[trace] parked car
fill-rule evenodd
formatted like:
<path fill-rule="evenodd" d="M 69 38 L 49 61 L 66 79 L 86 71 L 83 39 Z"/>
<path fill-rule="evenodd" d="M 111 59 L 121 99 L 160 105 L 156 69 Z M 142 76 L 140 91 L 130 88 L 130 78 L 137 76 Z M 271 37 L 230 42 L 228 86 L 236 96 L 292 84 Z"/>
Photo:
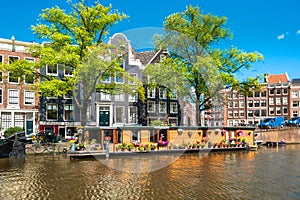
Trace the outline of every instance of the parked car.
<path fill-rule="evenodd" d="M 283 127 L 285 123 L 284 118 L 285 117 L 268 117 L 270 118 L 266 118 L 260 122 L 259 127 L 260 128 L 270 128 Z"/>
<path fill-rule="evenodd" d="M 289 126 L 300 126 L 300 118 L 298 115 L 297 117 L 293 117 L 287 121 L 286 125 Z"/>

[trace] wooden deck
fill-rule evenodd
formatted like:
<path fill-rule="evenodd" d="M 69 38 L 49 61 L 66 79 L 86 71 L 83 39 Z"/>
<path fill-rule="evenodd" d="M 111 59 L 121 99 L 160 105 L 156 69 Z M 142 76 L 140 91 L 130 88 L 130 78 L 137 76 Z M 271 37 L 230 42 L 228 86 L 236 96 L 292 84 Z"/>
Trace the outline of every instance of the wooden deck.
<path fill-rule="evenodd" d="M 159 150 L 153 150 L 149 152 L 129 151 L 123 151 L 109 152 L 109 158 L 113 157 L 128 156 L 145 156 L 157 154 L 162 154 L 166 155 L 192 153 L 198 153 L 196 152 L 203 153 L 216 152 L 237 151 L 242 151 L 247 149 L 244 147 L 231 147 L 229 148 L 212 148 L 192 149 L 173 149 L 169 150 L 165 149 Z M 89 151 L 83 150 L 85 151 L 68 151 L 67 154 L 71 159 L 90 158 L 106 158 L 106 154 L 105 150 L 95 151 Z"/>

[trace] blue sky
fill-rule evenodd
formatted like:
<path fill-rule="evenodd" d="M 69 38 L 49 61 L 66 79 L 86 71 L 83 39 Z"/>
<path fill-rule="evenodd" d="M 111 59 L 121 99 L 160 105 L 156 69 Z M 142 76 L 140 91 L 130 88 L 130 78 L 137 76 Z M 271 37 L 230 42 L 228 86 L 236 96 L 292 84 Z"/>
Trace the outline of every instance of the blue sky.
<path fill-rule="evenodd" d="M 133 0 L 103 0 L 99 2 L 105 5 L 112 4 L 113 8 L 130 16 L 131 17 L 114 26 L 111 30 L 111 35 L 117 32 L 133 33 L 131 32 L 139 33 L 129 37 L 134 47 L 139 48 L 145 44 L 139 44 L 139 40 L 143 40 L 150 27 L 154 30 L 162 28 L 162 23 L 167 16 L 175 12 L 180 12 L 184 11 L 187 5 L 198 5 L 204 13 L 209 13 L 220 16 L 226 16 L 228 19 L 227 26 L 233 33 L 233 40 L 226 42 L 226 45 L 233 46 L 246 51 L 257 51 L 263 54 L 265 58 L 263 62 L 255 64 L 251 72 L 245 72 L 239 76 L 252 76 L 265 73 L 276 74 L 287 72 L 290 78 L 300 78 L 300 0 L 294 0 L 222 0 L 153 0 L 149 1 Z M 10 39 L 13 34 L 17 40 L 26 41 L 38 41 L 31 31 L 30 26 L 35 24 L 39 13 L 45 8 L 57 5 L 63 8 L 69 8 L 65 0 L 1 0 L 0 16 L 1 20 L 0 38 Z M 144 32 L 132 31 L 133 30 L 144 30 Z M 91 3 L 95 0 L 89 0 Z"/>

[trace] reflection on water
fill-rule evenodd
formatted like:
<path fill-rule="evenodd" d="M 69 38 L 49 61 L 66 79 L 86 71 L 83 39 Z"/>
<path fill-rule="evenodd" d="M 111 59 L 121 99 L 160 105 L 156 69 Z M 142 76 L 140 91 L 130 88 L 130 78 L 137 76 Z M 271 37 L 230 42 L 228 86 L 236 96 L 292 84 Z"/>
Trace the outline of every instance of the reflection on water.
<path fill-rule="evenodd" d="M 15 199 L 89 199 L 254 199 L 300 199 L 300 175 L 300 145 L 289 145 L 282 148 L 268 148 L 262 147 L 258 152 L 250 151 L 210 153 L 202 157 L 198 153 L 185 154 L 166 167 L 151 172 L 135 173 L 130 171 L 135 167 L 143 168 L 143 166 L 135 163 L 143 163 L 146 169 L 153 167 L 153 159 L 172 159 L 165 156 L 158 157 L 150 156 L 146 159 L 140 156 L 134 158 L 130 157 L 111 158 L 107 161 L 100 162 L 94 159 L 78 160 L 70 160 L 62 155 L 54 156 L 28 156 L 22 160 L 0 159 L 0 199 L 10 200 Z M 122 161 L 124 161 L 123 167 L 129 169 L 121 171 L 117 169 L 121 166 Z M 118 167 L 110 169 L 110 165 Z"/>

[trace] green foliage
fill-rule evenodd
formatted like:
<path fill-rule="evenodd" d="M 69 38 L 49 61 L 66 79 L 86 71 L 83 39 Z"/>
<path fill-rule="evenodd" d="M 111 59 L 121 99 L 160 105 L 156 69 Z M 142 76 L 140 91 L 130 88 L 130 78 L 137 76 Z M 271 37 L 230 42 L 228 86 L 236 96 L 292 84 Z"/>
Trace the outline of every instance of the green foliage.
<path fill-rule="evenodd" d="M 196 6 L 188 6 L 184 12 L 180 13 L 175 13 L 167 17 L 164 23 L 165 35 L 157 35 L 153 38 L 157 49 L 167 49 L 171 54 L 171 60 L 159 64 L 157 68 L 153 66 L 147 66 L 145 71 L 148 76 L 151 77 L 150 82 L 156 84 L 165 85 L 173 89 L 174 88 L 183 96 L 188 95 L 188 99 L 195 103 L 197 108 L 196 118 L 199 123 L 200 110 L 211 108 L 210 100 L 214 98 L 223 99 L 219 94 L 220 90 L 224 89 L 224 87 L 246 93 L 252 90 L 256 90 L 260 89 L 258 83 L 259 77 L 251 78 L 244 80 L 238 80 L 238 73 L 242 70 L 250 70 L 252 63 L 263 60 L 263 55 L 257 52 L 246 52 L 233 47 L 226 48 L 219 42 L 231 39 L 234 36 L 226 26 L 227 18 L 215 16 L 210 14 L 205 14 Z M 223 48 L 217 48 L 219 44 Z"/>
<path fill-rule="evenodd" d="M 4 137 L 6 137 L 6 138 L 18 132 L 22 132 L 23 130 L 23 128 L 19 127 L 11 127 L 7 129 L 4 131 Z"/>
<path fill-rule="evenodd" d="M 161 126 L 162 125 L 162 121 L 158 120 L 154 120 L 150 122 L 152 123 L 149 125 L 154 126 Z"/>

